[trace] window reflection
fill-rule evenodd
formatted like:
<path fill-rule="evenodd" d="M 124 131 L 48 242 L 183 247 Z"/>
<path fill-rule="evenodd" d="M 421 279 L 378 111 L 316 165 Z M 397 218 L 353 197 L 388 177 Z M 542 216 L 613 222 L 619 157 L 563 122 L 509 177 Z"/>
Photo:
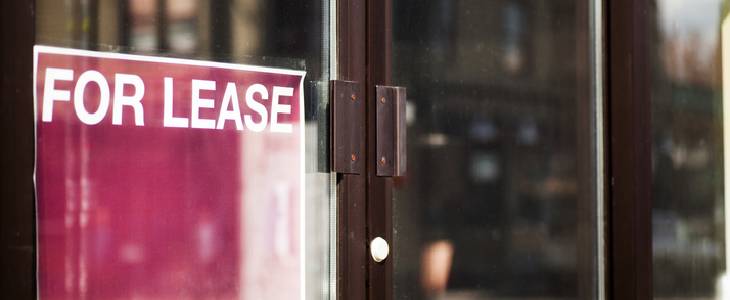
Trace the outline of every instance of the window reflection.
<path fill-rule="evenodd" d="M 394 200 L 395 251 L 394 291 L 396 299 L 589 299 L 594 297 L 595 228 L 591 142 L 589 134 L 592 129 L 588 25 L 588 5 L 586 1 L 394 1 L 394 82 L 407 86 L 410 113 L 408 151 L 408 176 L 397 183 L 401 186 Z"/>
<path fill-rule="evenodd" d="M 721 50 L 728 51 L 720 44 L 721 24 L 725 15 L 722 0 L 687 1 L 681 0 L 657 0 L 650 15 L 652 67 L 651 73 L 653 184 L 653 265 L 654 295 L 656 299 L 725 299 L 730 296 L 724 289 L 721 278 L 725 272 L 725 231 L 724 202 L 727 198 L 723 181 L 723 164 L 728 165 L 728 156 L 723 157 L 723 131 L 730 130 L 723 125 L 723 106 L 727 105 L 720 82 L 727 75 L 722 68 Z"/>

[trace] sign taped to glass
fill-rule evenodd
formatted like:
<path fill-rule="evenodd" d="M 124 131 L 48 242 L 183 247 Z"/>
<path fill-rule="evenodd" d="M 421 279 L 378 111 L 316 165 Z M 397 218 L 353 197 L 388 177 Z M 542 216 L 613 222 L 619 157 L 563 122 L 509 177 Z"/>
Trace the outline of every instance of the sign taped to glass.
<path fill-rule="evenodd" d="M 35 46 L 34 79 L 36 131 L 36 182 L 39 297 L 44 298 L 94 299 L 107 298 L 172 299 L 196 297 L 222 299 L 296 299 L 304 296 L 304 222 L 304 148 L 303 83 L 305 72 L 225 63 Z"/>

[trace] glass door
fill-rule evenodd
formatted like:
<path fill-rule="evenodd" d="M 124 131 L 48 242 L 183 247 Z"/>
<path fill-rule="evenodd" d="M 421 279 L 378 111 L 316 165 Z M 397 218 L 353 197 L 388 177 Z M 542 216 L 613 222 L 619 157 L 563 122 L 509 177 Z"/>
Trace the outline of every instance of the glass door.
<path fill-rule="evenodd" d="M 600 50 L 600 39 L 594 33 L 597 15 L 594 1 L 393 1 L 392 82 L 407 87 L 408 164 L 406 176 L 394 180 L 393 213 L 393 299 L 598 299 L 600 291 L 601 230 L 597 217 L 602 200 L 596 187 L 602 185 L 600 125 L 601 106 L 599 70 L 594 54 Z"/>

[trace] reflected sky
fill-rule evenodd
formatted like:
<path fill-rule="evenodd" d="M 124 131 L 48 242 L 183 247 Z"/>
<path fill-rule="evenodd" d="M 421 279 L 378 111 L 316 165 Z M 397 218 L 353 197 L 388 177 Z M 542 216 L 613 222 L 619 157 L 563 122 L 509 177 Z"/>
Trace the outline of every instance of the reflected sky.
<path fill-rule="evenodd" d="M 660 34 L 666 39 L 681 43 L 680 47 L 691 47 L 693 51 L 697 53 L 697 56 L 702 63 L 712 63 L 715 59 L 714 55 L 718 45 L 719 35 L 721 8 L 722 0 L 657 0 L 658 22 Z M 672 59 L 679 60 L 678 56 Z"/>

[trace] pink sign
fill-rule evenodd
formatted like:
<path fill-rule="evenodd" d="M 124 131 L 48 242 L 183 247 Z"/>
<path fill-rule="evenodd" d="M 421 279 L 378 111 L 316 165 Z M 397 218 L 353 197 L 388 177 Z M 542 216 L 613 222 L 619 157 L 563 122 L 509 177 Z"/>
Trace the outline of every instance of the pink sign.
<path fill-rule="evenodd" d="M 36 117 L 36 169 L 38 268 L 38 286 L 40 299 L 296 299 L 304 296 L 303 232 L 304 192 L 303 80 L 306 72 L 203 61 L 97 52 L 40 46 L 35 46 L 34 77 Z"/>

